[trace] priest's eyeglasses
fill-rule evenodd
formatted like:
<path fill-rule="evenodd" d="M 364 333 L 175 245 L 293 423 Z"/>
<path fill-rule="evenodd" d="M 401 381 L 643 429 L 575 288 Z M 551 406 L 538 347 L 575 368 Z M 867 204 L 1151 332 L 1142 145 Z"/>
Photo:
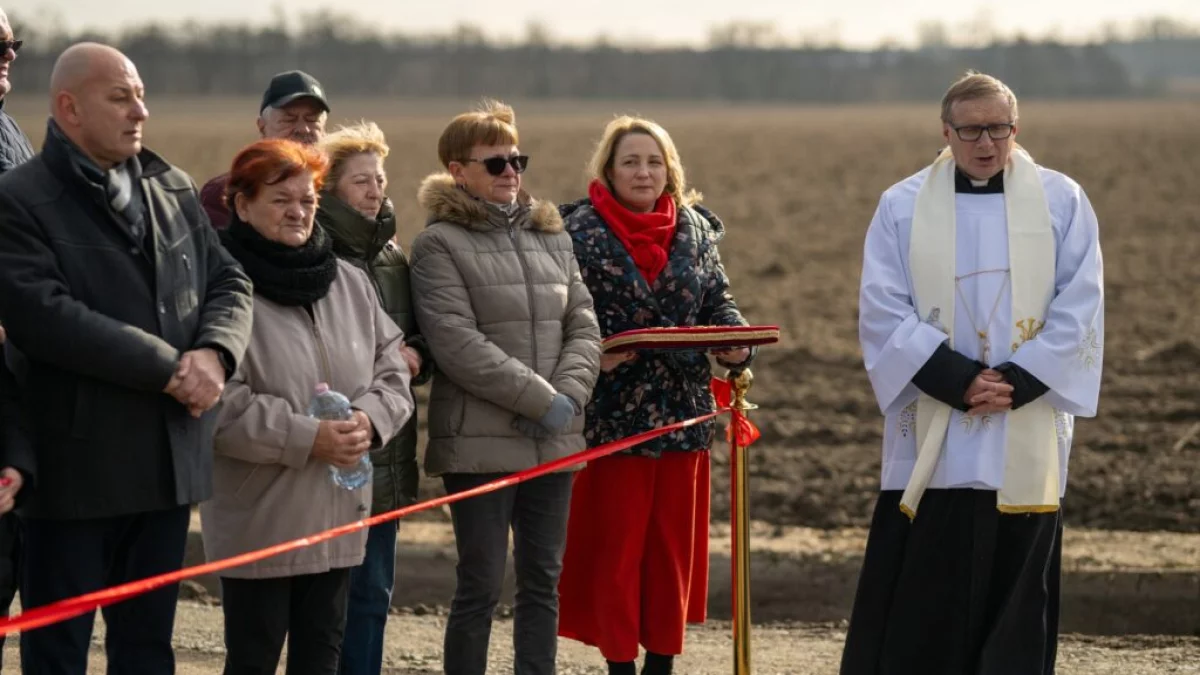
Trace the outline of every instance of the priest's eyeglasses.
<path fill-rule="evenodd" d="M 985 131 L 992 140 L 1002 140 L 1011 136 L 1016 126 L 1010 123 L 1003 124 L 975 125 L 952 126 L 959 139 L 966 142 L 975 142 L 979 140 Z"/>

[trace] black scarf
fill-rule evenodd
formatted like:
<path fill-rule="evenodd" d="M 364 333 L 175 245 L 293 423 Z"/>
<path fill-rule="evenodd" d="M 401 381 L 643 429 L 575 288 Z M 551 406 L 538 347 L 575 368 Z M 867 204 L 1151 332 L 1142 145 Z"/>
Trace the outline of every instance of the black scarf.
<path fill-rule="evenodd" d="M 337 259 L 333 253 L 331 239 L 321 227 L 314 225 L 311 236 L 304 245 L 297 247 L 288 246 L 265 238 L 250 225 L 240 220 L 235 211 L 231 215 L 229 227 L 219 233 L 222 242 L 231 255 L 240 262 L 253 283 L 255 292 L 272 301 L 285 306 L 300 306 L 309 305 L 326 296 L 337 274 Z"/>

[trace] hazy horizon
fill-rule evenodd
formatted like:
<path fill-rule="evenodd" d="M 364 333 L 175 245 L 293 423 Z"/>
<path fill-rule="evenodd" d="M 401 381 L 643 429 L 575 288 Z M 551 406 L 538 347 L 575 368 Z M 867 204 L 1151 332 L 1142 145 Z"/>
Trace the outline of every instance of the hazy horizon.
<path fill-rule="evenodd" d="M 819 6 L 803 5 L 792 0 L 762 0 L 734 9 L 721 0 L 675 0 L 650 4 L 640 0 L 606 0 L 607 13 L 599 14 L 579 3 L 562 3 L 555 0 L 514 0 L 505 5 L 505 15 L 496 15 L 496 5 L 478 0 L 459 0 L 453 3 L 407 2 L 392 0 L 363 0 L 333 7 L 327 0 L 290 0 L 285 4 L 266 1 L 249 4 L 242 0 L 207 0 L 201 4 L 175 4 L 149 0 L 0 0 L 0 9 L 35 22 L 62 21 L 70 32 L 88 28 L 110 31 L 154 21 L 174 23 L 188 19 L 209 23 L 239 21 L 255 25 L 274 23 L 280 15 L 293 22 L 305 14 L 327 9 L 388 32 L 444 33 L 463 23 L 479 26 L 490 39 L 521 38 L 530 22 L 543 23 L 556 41 L 588 42 L 603 34 L 618 43 L 705 45 L 712 27 L 732 21 L 774 22 L 777 33 L 793 42 L 804 38 L 823 43 L 836 42 L 849 47 L 869 47 L 886 41 L 912 45 L 922 22 L 939 21 L 952 30 L 951 37 L 968 42 L 985 31 L 1006 37 L 1021 33 L 1034 38 L 1052 35 L 1071 42 L 1095 37 L 1107 26 L 1127 27 L 1134 22 L 1160 16 L 1200 26 L 1200 3 L 1196 0 L 1146 0 L 1138 4 L 1110 1 L 1100 8 L 1091 0 L 1010 0 L 1006 3 L 982 2 L 959 3 L 951 12 L 943 0 L 909 0 L 903 3 L 881 0 L 844 0 Z"/>

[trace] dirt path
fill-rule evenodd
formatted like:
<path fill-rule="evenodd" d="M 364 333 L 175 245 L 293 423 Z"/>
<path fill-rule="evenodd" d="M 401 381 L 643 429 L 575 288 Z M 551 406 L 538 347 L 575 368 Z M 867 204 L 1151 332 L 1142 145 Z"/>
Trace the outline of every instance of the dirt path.
<path fill-rule="evenodd" d="M 1148 637 L 1094 638 L 1068 634 L 1061 640 L 1058 675 L 1167 675 L 1200 673 L 1200 637 Z M 754 627 L 752 665 L 756 675 L 826 675 L 837 672 L 845 630 L 834 624 L 802 624 L 796 623 Z M 385 672 L 394 675 L 441 673 L 441 646 L 444 617 L 396 615 L 389 620 Z M 181 603 L 176 628 L 178 675 L 219 674 L 223 664 L 222 619 L 220 609 L 193 603 Z M 677 672 L 683 675 L 728 675 L 731 671 L 730 625 L 726 622 L 714 622 L 690 629 L 685 655 L 679 660 Z M 601 675 L 607 671 L 597 652 L 576 642 L 560 640 L 558 674 L 563 675 Z M 512 620 L 499 620 L 494 626 L 489 674 L 511 673 Z M 96 639 L 89 672 L 103 673 L 102 622 Z M 5 672 L 16 672 L 19 655 L 11 643 L 5 651 Z"/>

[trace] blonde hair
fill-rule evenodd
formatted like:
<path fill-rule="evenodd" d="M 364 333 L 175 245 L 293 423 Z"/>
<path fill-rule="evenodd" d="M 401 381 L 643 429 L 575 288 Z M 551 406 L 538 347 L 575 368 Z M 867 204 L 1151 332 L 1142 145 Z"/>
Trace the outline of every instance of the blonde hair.
<path fill-rule="evenodd" d="M 328 188 L 335 186 L 342 176 L 346 164 L 349 159 L 361 154 L 374 154 L 385 160 L 390 151 L 384 133 L 376 123 L 365 120 L 353 125 L 341 127 L 336 131 L 323 137 L 318 144 L 319 149 L 327 156 L 330 164 L 327 183 Z"/>
<path fill-rule="evenodd" d="M 469 159 L 472 149 L 478 145 L 492 146 L 509 144 L 516 145 L 519 141 L 518 133 L 515 124 L 515 114 L 511 106 L 492 99 L 484 99 L 476 110 L 458 115 L 447 126 L 439 139 L 438 146 L 439 158 L 444 167 L 448 168 L 451 162 L 464 162 Z"/>
<path fill-rule="evenodd" d="M 699 203 L 703 197 L 700 193 L 687 187 L 685 173 L 677 148 L 667 131 L 661 126 L 650 120 L 637 117 L 619 116 L 607 125 L 588 165 L 589 178 L 601 181 L 612 190 L 611 182 L 608 177 L 608 173 L 612 168 L 617 147 L 622 139 L 629 135 L 638 133 L 647 135 L 654 139 L 664 156 L 667 172 L 666 193 L 670 194 L 678 206 L 689 206 Z"/>
<path fill-rule="evenodd" d="M 1007 100 L 1011 108 L 1012 114 L 1012 122 L 1016 122 L 1018 118 L 1018 105 L 1016 96 L 1008 86 L 997 78 L 974 70 L 968 70 L 965 74 L 952 84 L 943 96 L 941 107 L 941 120 L 947 124 L 951 123 L 951 114 L 954 104 L 959 102 L 994 97 L 1001 97 Z"/>

